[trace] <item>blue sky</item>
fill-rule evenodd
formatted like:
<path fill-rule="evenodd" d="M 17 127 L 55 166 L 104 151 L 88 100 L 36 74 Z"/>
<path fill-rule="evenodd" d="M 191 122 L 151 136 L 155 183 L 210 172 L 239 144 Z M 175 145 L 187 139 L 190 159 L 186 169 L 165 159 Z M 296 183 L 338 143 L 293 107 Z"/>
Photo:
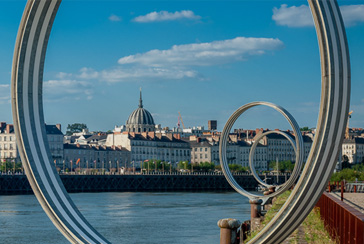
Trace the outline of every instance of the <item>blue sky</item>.
<path fill-rule="evenodd" d="M 144 107 L 152 113 L 157 124 L 171 127 L 176 126 L 179 110 L 187 127 L 206 125 L 208 120 L 217 119 L 220 131 L 230 115 L 241 105 L 258 100 L 276 103 L 286 108 L 296 119 L 300 126 L 315 127 L 320 99 L 320 62 L 316 34 L 306 1 L 297 0 L 243 1 L 72 1 L 64 0 L 61 5 L 52 30 L 46 59 L 44 79 L 44 102 L 45 118 L 48 124 L 62 123 L 64 130 L 68 123 L 80 122 L 86 123 L 90 129 L 107 131 L 125 123 L 129 115 L 138 106 L 139 86 L 143 89 Z M 364 127 L 364 46 L 364 1 L 341 0 L 340 4 L 343 12 L 349 42 L 352 68 L 352 91 L 351 108 L 354 112 L 350 121 L 351 127 Z M 25 1 L 18 0 L 6 1 L 1 0 L 0 5 L 0 99 L 1 121 L 11 122 L 10 85 L 11 64 L 15 40 Z M 258 128 L 290 128 L 282 116 L 268 108 L 255 108 L 239 118 L 236 127 L 253 129 Z"/>

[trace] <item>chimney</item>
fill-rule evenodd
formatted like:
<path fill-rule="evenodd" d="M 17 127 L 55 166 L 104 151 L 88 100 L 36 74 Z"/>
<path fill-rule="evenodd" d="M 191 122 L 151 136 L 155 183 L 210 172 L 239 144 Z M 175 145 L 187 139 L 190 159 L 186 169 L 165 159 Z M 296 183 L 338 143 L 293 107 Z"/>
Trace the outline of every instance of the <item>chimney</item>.
<path fill-rule="evenodd" d="M 6 127 L 6 133 L 9 133 L 7 134 L 11 133 L 12 129 L 13 129 L 13 125 L 11 124 L 7 124 Z"/>
<path fill-rule="evenodd" d="M 155 132 L 148 132 L 148 136 L 152 139 L 154 139 L 155 135 Z"/>
<path fill-rule="evenodd" d="M 197 137 L 196 140 L 197 143 L 200 143 L 201 142 L 201 138 L 199 137 Z"/>
<path fill-rule="evenodd" d="M 194 135 L 192 135 L 189 137 L 189 141 L 196 141 L 197 139 L 198 138 Z"/>
<path fill-rule="evenodd" d="M 56 126 L 61 132 L 61 124 L 56 124 Z"/>
<path fill-rule="evenodd" d="M 5 126 L 6 128 L 6 122 L 1 122 L 0 125 L 0 129 L 3 130 L 4 128 Z"/>
<path fill-rule="evenodd" d="M 166 136 L 168 139 L 172 141 L 173 139 L 173 134 L 171 133 L 167 133 Z"/>
<path fill-rule="evenodd" d="M 175 134 L 173 134 L 173 137 L 178 140 L 181 140 L 181 137 L 179 133 Z"/>

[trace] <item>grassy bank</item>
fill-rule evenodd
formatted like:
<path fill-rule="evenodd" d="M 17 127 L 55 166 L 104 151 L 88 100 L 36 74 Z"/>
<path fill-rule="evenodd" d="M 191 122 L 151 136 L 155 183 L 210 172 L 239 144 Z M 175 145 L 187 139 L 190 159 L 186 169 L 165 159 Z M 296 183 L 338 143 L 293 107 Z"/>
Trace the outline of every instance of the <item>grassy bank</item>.
<path fill-rule="evenodd" d="M 325 228 L 324 223 L 320 218 L 320 214 L 318 209 L 313 209 L 298 229 L 294 231 L 291 235 L 284 243 L 290 243 L 294 244 L 297 243 L 301 243 L 305 241 L 308 243 L 323 244 L 337 244 L 340 242 L 332 240 L 329 234 Z M 259 231 L 265 227 L 280 209 L 286 201 L 289 196 L 291 192 L 287 191 L 281 195 L 277 197 L 277 198 L 272 207 L 266 214 L 261 226 L 259 230 L 252 232 L 250 237 L 246 242 L 252 239 Z"/>

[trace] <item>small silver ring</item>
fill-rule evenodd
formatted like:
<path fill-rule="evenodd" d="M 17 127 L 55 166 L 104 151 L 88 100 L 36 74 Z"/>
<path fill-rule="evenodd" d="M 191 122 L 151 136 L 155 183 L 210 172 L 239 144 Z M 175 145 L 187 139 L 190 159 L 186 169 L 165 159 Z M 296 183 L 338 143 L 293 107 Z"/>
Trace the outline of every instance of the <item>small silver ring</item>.
<path fill-rule="evenodd" d="M 291 144 L 294 149 L 296 155 L 296 159 L 294 168 L 290 177 L 286 182 L 280 185 L 275 186 L 279 188 L 286 184 L 290 184 L 290 186 L 292 186 L 297 178 L 298 176 L 302 167 L 303 162 L 302 161 L 298 161 L 299 159 L 299 154 L 298 156 L 296 145 L 291 136 L 286 133 L 281 131 L 277 131 L 273 130 L 274 131 L 268 131 L 263 133 L 256 138 L 250 150 L 249 159 L 249 165 L 252 173 L 254 177 L 259 183 L 260 184 L 268 188 L 274 186 L 269 184 L 268 184 L 262 180 L 256 172 L 254 164 L 254 156 L 255 150 L 260 141 L 264 136 L 275 133 L 275 134 L 279 134 L 285 137 Z M 297 177 L 292 177 L 297 173 L 298 173 Z M 293 182 L 289 179 L 294 178 Z M 297 134 L 301 135 L 300 133 Z"/>

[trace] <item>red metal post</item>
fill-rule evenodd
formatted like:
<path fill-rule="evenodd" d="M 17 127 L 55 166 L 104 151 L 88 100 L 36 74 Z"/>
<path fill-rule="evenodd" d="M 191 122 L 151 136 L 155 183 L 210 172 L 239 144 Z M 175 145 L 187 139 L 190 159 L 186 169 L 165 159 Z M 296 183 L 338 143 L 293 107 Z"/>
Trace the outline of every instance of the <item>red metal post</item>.
<path fill-rule="evenodd" d="M 331 192 L 331 188 L 330 181 L 328 183 L 328 192 Z"/>
<path fill-rule="evenodd" d="M 354 193 L 358 192 L 357 191 L 357 187 L 358 186 L 354 185 Z"/>

